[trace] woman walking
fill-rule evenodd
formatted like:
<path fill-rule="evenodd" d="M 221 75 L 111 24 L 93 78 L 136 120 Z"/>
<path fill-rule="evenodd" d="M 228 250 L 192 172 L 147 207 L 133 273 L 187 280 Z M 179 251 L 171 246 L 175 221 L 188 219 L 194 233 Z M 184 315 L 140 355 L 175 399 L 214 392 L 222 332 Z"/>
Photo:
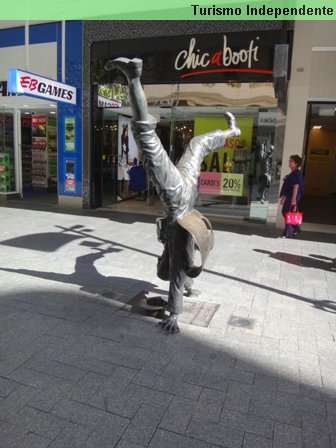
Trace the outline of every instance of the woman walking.
<path fill-rule="evenodd" d="M 282 206 L 282 214 L 284 218 L 287 212 L 298 212 L 298 203 L 301 198 L 303 191 L 303 177 L 300 169 L 302 162 L 302 158 L 298 155 L 291 155 L 289 159 L 289 167 L 291 171 L 290 175 L 285 176 L 282 187 L 280 193 L 280 203 Z M 285 223 L 285 227 L 284 231 L 282 235 L 283 238 L 290 238 L 294 235 L 295 237 L 300 230 L 300 225 L 293 225 Z"/>

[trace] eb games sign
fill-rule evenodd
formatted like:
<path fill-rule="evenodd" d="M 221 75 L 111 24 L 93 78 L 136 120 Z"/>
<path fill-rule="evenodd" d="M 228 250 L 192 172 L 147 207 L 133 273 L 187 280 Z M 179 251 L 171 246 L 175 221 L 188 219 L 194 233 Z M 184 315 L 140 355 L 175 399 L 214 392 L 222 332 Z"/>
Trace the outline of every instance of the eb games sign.
<path fill-rule="evenodd" d="M 8 91 L 17 94 L 23 94 L 47 100 L 51 100 L 75 105 L 77 102 L 77 91 L 75 87 L 28 72 L 17 69 L 9 69 L 8 76 Z"/>

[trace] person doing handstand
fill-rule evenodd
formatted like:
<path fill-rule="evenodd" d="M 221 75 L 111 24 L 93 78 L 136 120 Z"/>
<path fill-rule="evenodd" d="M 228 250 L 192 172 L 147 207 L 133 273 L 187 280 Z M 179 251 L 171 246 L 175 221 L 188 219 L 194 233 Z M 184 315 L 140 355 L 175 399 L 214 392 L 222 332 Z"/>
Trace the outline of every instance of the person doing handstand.
<path fill-rule="evenodd" d="M 234 116 L 230 112 L 225 113 L 229 126 L 228 130 L 217 130 L 192 138 L 184 153 L 175 166 L 169 157 L 155 131 L 157 121 L 148 112 L 148 107 L 145 95 L 140 80 L 142 72 L 142 59 L 117 58 L 106 63 L 105 70 L 119 69 L 126 77 L 128 82 L 130 99 L 133 115 L 131 125 L 134 138 L 139 148 L 143 153 L 147 172 L 153 182 L 164 207 L 164 217 L 157 220 L 159 241 L 165 245 L 162 255 L 158 258 L 157 271 L 158 278 L 170 281 L 169 289 L 168 302 L 166 309 L 170 314 L 160 322 L 163 328 L 169 332 L 174 333 L 179 333 L 177 317 L 183 310 L 183 294 L 184 288 L 191 291 L 192 279 L 198 276 L 201 272 L 208 254 L 213 247 L 213 233 L 209 221 L 194 208 L 197 196 L 198 179 L 202 162 L 205 156 L 218 148 L 223 147 L 227 138 L 240 135 L 240 130 L 237 126 Z M 201 266 L 194 266 L 195 248 L 199 249 L 202 261 Z"/>

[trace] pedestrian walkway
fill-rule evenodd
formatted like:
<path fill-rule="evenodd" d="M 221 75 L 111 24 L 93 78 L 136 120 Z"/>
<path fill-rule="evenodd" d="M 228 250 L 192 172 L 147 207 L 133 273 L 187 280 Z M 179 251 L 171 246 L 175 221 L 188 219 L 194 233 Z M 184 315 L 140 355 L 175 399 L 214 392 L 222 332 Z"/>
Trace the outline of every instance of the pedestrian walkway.
<path fill-rule="evenodd" d="M 156 278 L 156 260 L 162 246 L 155 240 L 154 217 L 110 212 L 65 213 L 0 207 L 0 448 L 7 448 L 172 448 L 336 448 L 336 235 L 304 232 L 300 240 L 281 239 L 274 228 L 263 225 L 231 222 L 215 225 L 215 246 L 204 271 L 194 284 L 201 294 L 196 301 L 218 305 L 209 326 L 181 323 L 181 334 L 168 336 L 161 331 L 155 318 L 136 314 L 129 303 L 144 290 L 159 295 L 167 293 L 168 284 Z"/>

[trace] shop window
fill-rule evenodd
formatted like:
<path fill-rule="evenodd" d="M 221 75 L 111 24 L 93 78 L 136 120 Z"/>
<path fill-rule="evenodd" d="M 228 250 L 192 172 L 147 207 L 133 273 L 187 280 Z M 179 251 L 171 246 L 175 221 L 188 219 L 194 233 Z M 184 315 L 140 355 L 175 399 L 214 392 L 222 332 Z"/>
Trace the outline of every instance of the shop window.
<path fill-rule="evenodd" d="M 15 168 L 15 159 L 14 136 L 14 116 L 13 112 L 7 111 L 4 109 L 0 110 L 0 193 L 7 193 L 16 191 Z"/>

